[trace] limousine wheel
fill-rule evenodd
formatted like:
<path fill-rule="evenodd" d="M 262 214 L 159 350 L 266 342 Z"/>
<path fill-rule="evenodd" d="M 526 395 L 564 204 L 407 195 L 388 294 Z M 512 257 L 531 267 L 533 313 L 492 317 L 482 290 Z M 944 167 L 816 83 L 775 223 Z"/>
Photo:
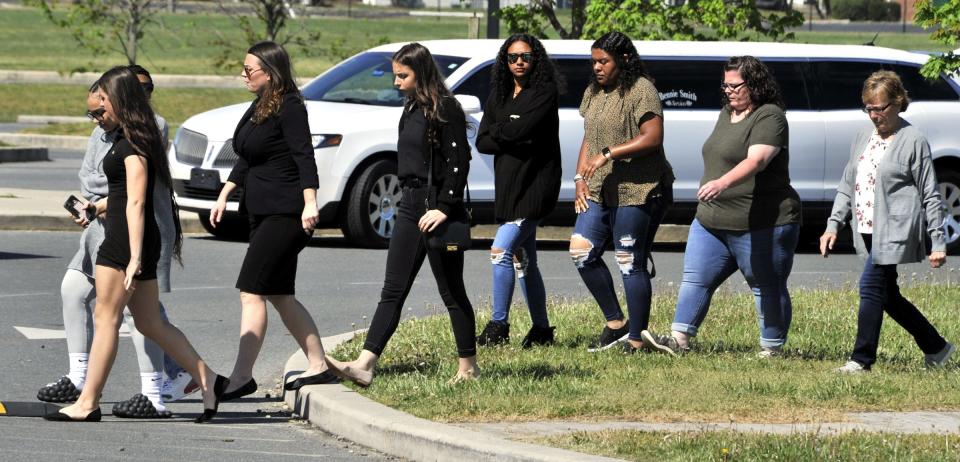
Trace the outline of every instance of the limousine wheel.
<path fill-rule="evenodd" d="M 397 174 L 397 165 L 394 160 L 384 159 L 371 164 L 359 175 L 350 192 L 346 210 L 343 231 L 348 240 L 355 244 L 368 247 L 386 248 L 395 226 L 397 207 L 401 197 L 401 191 Z"/>
<path fill-rule="evenodd" d="M 948 248 L 948 252 L 952 255 L 960 254 L 960 172 L 952 170 L 942 170 L 938 172 L 939 186 L 939 190 L 945 209 L 945 231 Z"/>
<path fill-rule="evenodd" d="M 249 240 L 249 224 L 247 216 L 225 215 L 220 222 L 215 228 L 209 224 L 209 212 L 198 212 L 198 217 L 201 224 L 207 232 L 220 239 L 243 242 Z"/>

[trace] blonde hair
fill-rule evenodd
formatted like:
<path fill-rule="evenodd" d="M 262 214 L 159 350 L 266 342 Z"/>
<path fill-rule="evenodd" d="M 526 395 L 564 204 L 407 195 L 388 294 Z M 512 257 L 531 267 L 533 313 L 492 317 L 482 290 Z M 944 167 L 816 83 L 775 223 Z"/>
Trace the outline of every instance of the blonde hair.
<path fill-rule="evenodd" d="M 887 97 L 891 103 L 895 103 L 899 105 L 899 113 L 906 110 L 910 102 L 907 91 L 904 86 L 900 77 L 895 72 L 883 70 L 872 73 L 864 82 L 861 95 L 862 100 L 865 104 L 870 99 L 881 94 Z"/>

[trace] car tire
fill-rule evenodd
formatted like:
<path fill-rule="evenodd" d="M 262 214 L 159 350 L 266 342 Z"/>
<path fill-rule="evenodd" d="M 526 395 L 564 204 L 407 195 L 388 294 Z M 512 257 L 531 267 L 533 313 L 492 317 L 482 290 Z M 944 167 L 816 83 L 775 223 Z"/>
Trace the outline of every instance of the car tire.
<path fill-rule="evenodd" d="M 218 239 L 241 242 L 246 242 L 249 238 L 249 223 L 246 216 L 232 215 L 225 215 L 215 229 L 209 222 L 209 212 L 198 212 L 198 217 L 204 229 Z"/>
<path fill-rule="evenodd" d="M 394 229 L 401 193 L 397 171 L 397 163 L 391 159 L 382 159 L 369 164 L 358 177 L 349 193 L 342 229 L 347 240 L 356 245 L 374 248 L 387 248 Z"/>
<path fill-rule="evenodd" d="M 960 254 L 960 172 L 952 169 L 943 169 L 937 172 L 939 189 L 941 199 L 945 209 L 945 220 L 944 227 L 947 244 L 948 253 L 952 255 Z"/>

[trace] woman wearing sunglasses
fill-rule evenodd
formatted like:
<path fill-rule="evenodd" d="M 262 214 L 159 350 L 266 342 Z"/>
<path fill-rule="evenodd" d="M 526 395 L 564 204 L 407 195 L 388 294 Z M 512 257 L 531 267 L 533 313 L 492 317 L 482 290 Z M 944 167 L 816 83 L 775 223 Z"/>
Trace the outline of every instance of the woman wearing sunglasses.
<path fill-rule="evenodd" d="M 254 393 L 258 387 L 253 375 L 253 368 L 262 346 L 267 327 L 267 301 L 271 303 L 307 358 L 309 367 L 296 379 L 285 384 L 285 390 L 296 390 L 305 385 L 329 383 L 338 380 L 328 369 L 317 328 L 310 314 L 295 296 L 295 284 L 299 254 L 309 242 L 318 220 L 316 193 L 319 183 L 305 104 L 294 80 L 289 56 L 283 47 L 273 42 L 265 41 L 248 48 L 243 65 L 242 76 L 247 89 L 256 96 L 236 127 L 232 142 L 238 158 L 210 214 L 210 224 L 215 227 L 223 216 L 228 198 L 239 187 L 243 188 L 239 210 L 250 218 L 249 244 L 236 284 L 241 301 L 240 338 L 236 363 L 230 376 L 231 386 L 222 399 L 232 400 Z"/>
<path fill-rule="evenodd" d="M 532 327 L 521 343 L 524 348 L 554 342 L 554 328 L 550 326 L 547 314 L 545 287 L 537 264 L 536 245 L 537 225 L 554 209 L 560 189 L 561 157 L 559 140 L 558 89 L 560 78 L 553 63 L 539 40 L 527 34 L 515 34 L 508 38 L 500 48 L 492 77 L 492 91 L 486 103 L 477 138 L 477 151 L 494 155 L 495 187 L 495 218 L 500 224 L 490 250 L 493 273 L 493 309 L 492 318 L 477 339 L 479 345 L 494 345 L 509 342 L 509 311 L 517 277 L 531 315 Z"/>
<path fill-rule="evenodd" d="M 865 262 L 859 285 L 860 300 L 857 331 L 853 352 L 848 361 L 838 372 L 855 374 L 869 371 L 876 360 L 884 311 L 911 335 L 924 354 L 927 367 L 940 367 L 947 363 L 956 347 L 947 342 L 916 307 L 899 292 L 897 264 L 921 262 L 926 254 L 924 236 L 929 236 L 931 247 L 929 261 L 932 268 L 940 268 L 946 261 L 946 247 L 943 228 L 943 210 L 928 142 L 921 132 L 899 115 L 908 108 L 909 99 L 900 77 L 891 71 L 877 71 L 864 82 L 861 97 L 872 126 L 861 131 L 852 144 L 850 158 L 840 183 L 825 233 L 820 237 L 820 252 L 826 258 L 832 249 L 840 229 L 850 220 L 855 248 Z"/>
<path fill-rule="evenodd" d="M 730 276 L 739 269 L 754 293 L 760 328 L 760 359 L 780 354 L 787 338 L 792 316 L 792 306 L 787 284 L 799 235 L 801 207 L 798 195 L 790 184 L 788 127 L 779 86 L 768 67 L 752 56 L 731 57 L 723 68 L 722 92 L 725 103 L 714 129 L 703 145 L 704 172 L 697 195 L 699 202 L 695 218 L 690 227 L 685 254 L 683 275 L 671 335 L 654 336 L 648 332 L 643 333 L 644 339 L 661 351 L 673 354 L 689 350 L 690 338 L 696 335 L 707 314 L 713 293 Z"/>
<path fill-rule="evenodd" d="M 103 170 L 106 176 L 108 192 L 106 200 L 96 203 L 97 214 L 106 213 L 104 239 L 97 252 L 95 278 L 97 300 L 94 315 L 95 328 L 89 359 L 86 383 L 75 404 L 45 416 L 46 420 L 95 422 L 101 420 L 100 400 L 103 389 L 116 355 L 118 339 L 117 327 L 121 321 L 123 308 L 127 306 L 133 314 L 137 330 L 158 344 L 180 364 L 185 365 L 202 390 L 204 411 L 195 421 L 201 423 L 210 421 L 217 412 L 220 397 L 229 382 L 212 371 L 198 355 L 181 331 L 169 323 L 160 311 L 157 277 L 158 263 L 161 258 L 161 232 L 154 214 L 153 195 L 159 181 L 169 190 L 171 179 L 162 137 L 146 95 L 133 71 L 125 67 L 115 67 L 101 76 L 98 89 L 102 110 L 96 112 L 104 127 L 111 127 L 112 146 L 103 159 Z M 179 259 L 182 237 L 177 225 L 172 254 Z"/>

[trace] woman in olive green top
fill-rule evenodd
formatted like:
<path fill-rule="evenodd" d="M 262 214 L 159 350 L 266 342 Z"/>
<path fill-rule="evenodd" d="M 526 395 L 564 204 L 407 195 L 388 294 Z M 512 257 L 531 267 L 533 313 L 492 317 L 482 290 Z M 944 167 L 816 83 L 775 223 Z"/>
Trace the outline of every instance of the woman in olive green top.
<path fill-rule="evenodd" d="M 627 339 L 624 351 L 631 352 L 642 345 L 640 334 L 648 324 L 652 291 L 647 265 L 654 236 L 666 210 L 672 203 L 673 173 L 663 151 L 663 115 L 658 92 L 647 76 L 637 52 L 629 37 L 619 32 L 610 32 L 592 44 L 593 81 L 586 90 L 580 108 L 585 130 L 575 177 L 576 191 L 575 207 L 578 215 L 570 244 L 571 256 L 584 282 L 604 313 L 606 324 L 591 351 L 603 350 Z M 630 319 L 625 321 L 614 287 L 612 276 L 600 257 L 612 240 L 623 283 Z"/>
<path fill-rule="evenodd" d="M 712 133 L 703 145 L 704 173 L 697 195 L 699 202 L 695 219 L 690 228 L 684 260 L 684 269 L 671 336 L 654 336 L 647 332 L 642 333 L 643 338 L 662 351 L 672 353 L 688 350 L 690 337 L 695 336 L 707 313 L 712 295 L 718 286 L 739 269 L 754 292 L 760 327 L 760 358 L 777 355 L 786 341 L 792 315 L 791 301 L 787 286 L 799 233 L 801 209 L 799 197 L 789 182 L 788 126 L 779 87 L 768 68 L 753 56 L 732 57 L 724 67 L 722 89 L 726 102 Z"/>

